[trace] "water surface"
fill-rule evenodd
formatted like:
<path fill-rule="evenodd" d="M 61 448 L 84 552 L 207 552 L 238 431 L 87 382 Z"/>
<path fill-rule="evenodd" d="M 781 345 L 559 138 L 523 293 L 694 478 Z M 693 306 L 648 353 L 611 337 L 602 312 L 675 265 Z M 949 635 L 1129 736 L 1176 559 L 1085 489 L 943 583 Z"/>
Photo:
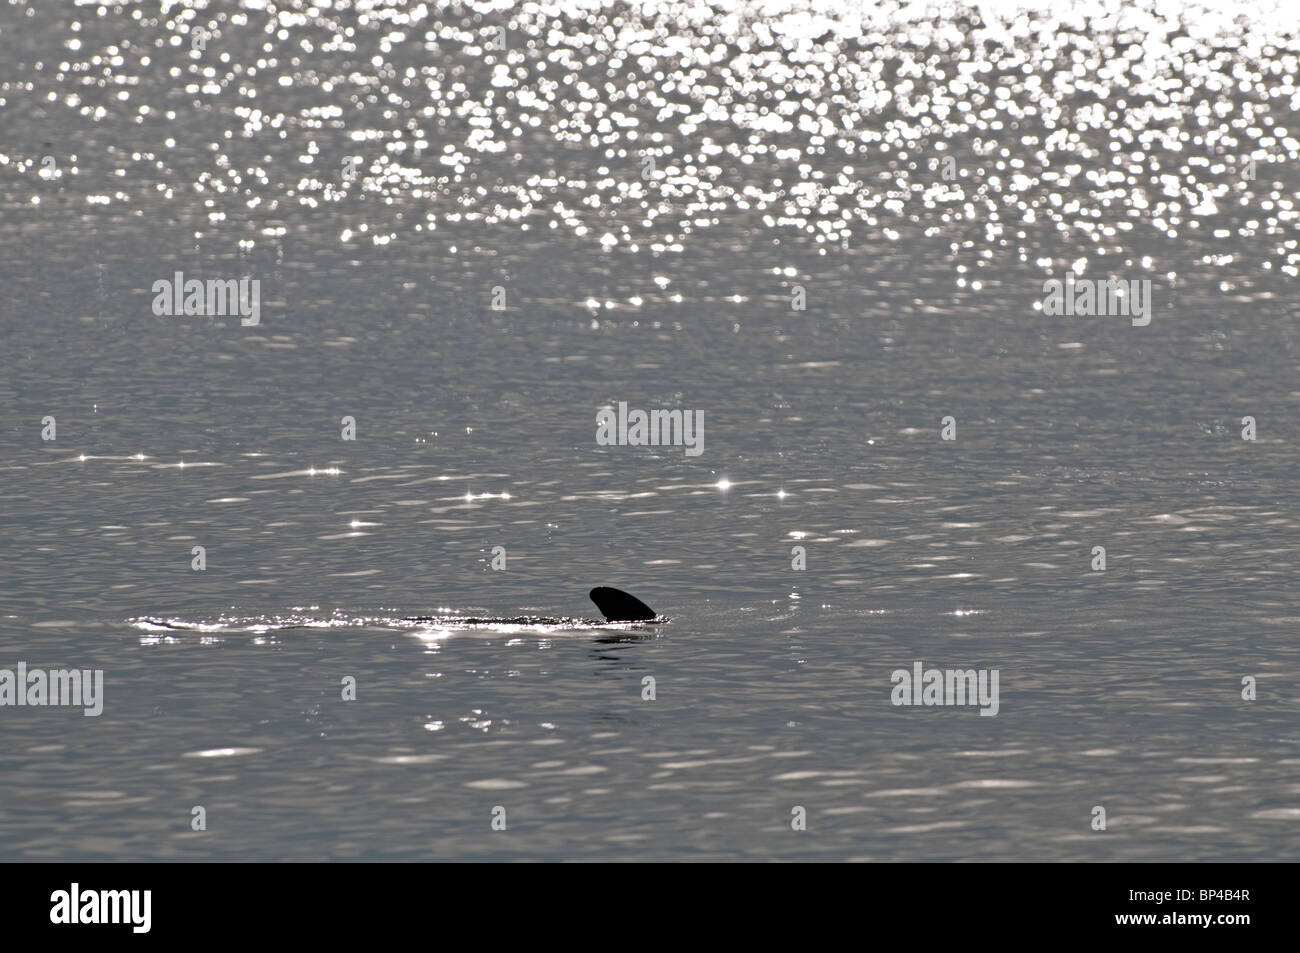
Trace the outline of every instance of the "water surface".
<path fill-rule="evenodd" d="M 1263 860 L 1300 858 L 1296 466 L 1300 36 L 1276 4 L 989 4 L 974 6 L 815 3 L 244 4 L 4 3 L 0 24 L 0 666 L 103 668 L 105 709 L 0 708 L 0 856 L 13 860 Z M 1152 282 L 1152 323 L 1043 315 L 1043 282 L 1069 273 Z M 1000 712 L 890 705 L 890 672 L 914 664 L 1000 671 Z M 596 413 L 618 404 L 703 411 L 706 449 L 596 445 Z M 262 281 L 261 318 L 154 315 L 152 286 L 176 274 Z M 673 621 L 658 627 L 406 624 L 408 615 L 599 618 L 584 594 L 595 584 L 627 588 Z"/>

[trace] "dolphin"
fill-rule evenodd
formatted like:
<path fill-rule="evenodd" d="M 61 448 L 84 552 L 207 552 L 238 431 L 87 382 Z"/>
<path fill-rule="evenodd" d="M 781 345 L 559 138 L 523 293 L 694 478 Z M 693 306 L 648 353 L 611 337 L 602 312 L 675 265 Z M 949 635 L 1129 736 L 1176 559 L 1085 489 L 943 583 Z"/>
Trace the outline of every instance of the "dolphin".
<path fill-rule="evenodd" d="M 649 624 L 658 624 L 668 622 L 668 618 L 657 613 L 645 603 L 630 594 L 614 588 L 601 586 L 590 590 L 589 597 L 604 617 L 604 621 L 530 616 L 502 618 L 485 617 L 430 616 L 408 617 L 403 621 L 430 622 L 467 626 L 482 625 L 540 625 L 585 626 L 633 622 Z"/>
<path fill-rule="evenodd" d="M 659 624 L 670 621 L 667 617 L 658 614 L 646 604 L 630 594 L 611 587 L 600 586 L 590 590 L 589 596 L 604 617 L 603 621 L 595 620 L 533 616 L 511 617 L 477 617 L 446 615 L 405 617 L 394 621 L 438 624 L 443 626 L 456 627 L 507 625 L 576 628 L 624 623 Z M 142 617 L 130 621 L 144 626 L 177 630 L 211 628 L 211 624 Z M 316 622 L 303 622 L 296 619 L 269 623 L 263 618 L 252 620 L 258 628 L 289 629 L 312 627 Z"/>

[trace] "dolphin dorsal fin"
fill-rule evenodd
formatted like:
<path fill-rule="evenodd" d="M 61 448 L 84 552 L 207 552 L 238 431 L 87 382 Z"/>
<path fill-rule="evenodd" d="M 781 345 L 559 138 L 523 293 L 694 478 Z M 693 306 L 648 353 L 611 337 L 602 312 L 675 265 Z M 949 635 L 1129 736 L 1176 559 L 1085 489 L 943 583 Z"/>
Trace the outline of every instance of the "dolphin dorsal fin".
<path fill-rule="evenodd" d="M 652 621 L 658 617 L 656 612 L 644 603 L 627 593 L 610 587 L 596 587 L 590 591 L 589 596 L 608 622 L 625 622 Z"/>

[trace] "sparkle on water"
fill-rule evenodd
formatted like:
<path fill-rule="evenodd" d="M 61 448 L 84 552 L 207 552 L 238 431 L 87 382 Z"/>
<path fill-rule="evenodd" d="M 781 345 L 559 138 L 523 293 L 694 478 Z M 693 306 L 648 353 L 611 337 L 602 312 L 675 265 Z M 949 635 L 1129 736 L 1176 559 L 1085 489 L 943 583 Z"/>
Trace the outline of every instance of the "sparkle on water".
<path fill-rule="evenodd" d="M 289 208 L 332 209 L 343 219 L 338 240 L 384 245 L 454 224 L 564 230 L 604 251 L 674 255 L 727 218 L 774 233 L 801 232 L 830 251 L 870 236 L 924 235 L 947 247 L 958 288 L 987 288 L 979 274 L 1009 255 L 1056 275 L 1069 264 L 1079 275 L 1100 257 L 1135 265 L 1124 250 L 1191 231 L 1235 240 L 1265 271 L 1300 276 L 1296 164 L 1300 133 L 1273 118 L 1297 109 L 1300 57 L 1285 6 L 1267 0 L 1241 5 L 1087 2 L 974 3 L 680 2 L 613 5 L 589 1 L 420 4 L 287 1 L 213 13 L 175 3 L 84 5 L 70 21 L 62 59 L 19 62 L 0 87 L 0 119 L 13 126 L 18 105 L 41 101 L 109 134 L 110 146 L 91 164 L 75 153 L 51 165 L 40 150 L 0 146 L 0 168 L 32 176 L 31 202 L 41 200 L 45 180 L 90 176 L 90 202 L 131 206 L 201 196 L 209 224 L 244 251 L 286 234 L 279 217 Z M 82 18 L 129 18 L 130 40 L 103 44 L 82 40 Z M 177 143 L 170 122 L 184 109 L 205 113 L 208 142 Z M 585 298 L 592 311 L 663 301 L 668 278 L 621 302 Z M 1136 267 L 1164 275 L 1158 255 L 1144 255 Z"/>

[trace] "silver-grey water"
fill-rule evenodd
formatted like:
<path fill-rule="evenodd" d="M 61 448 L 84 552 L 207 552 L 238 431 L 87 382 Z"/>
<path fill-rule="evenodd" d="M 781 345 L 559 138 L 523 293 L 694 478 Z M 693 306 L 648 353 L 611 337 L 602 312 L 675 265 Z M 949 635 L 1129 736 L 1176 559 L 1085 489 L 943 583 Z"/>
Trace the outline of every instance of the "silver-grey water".
<path fill-rule="evenodd" d="M 1300 36 L 1284 5 L 990 4 L 967 8 L 834 3 L 315 3 L 0 3 L 0 667 L 103 669 L 103 714 L 67 707 L 0 707 L 0 856 L 14 860 L 1294 860 L 1300 858 L 1300 666 L 1297 515 Z M 598 618 L 585 593 L 596 584 L 627 589 L 673 620 L 658 627 L 461 626 L 400 620 L 430 614 Z M 1151 282 L 1151 321 L 1044 314 L 1044 282 L 1069 276 Z M 619 405 L 703 412 L 704 451 L 596 443 L 596 414 Z M 891 672 L 914 666 L 998 671 L 1000 708 L 893 706 Z M 260 280 L 260 317 L 154 314 L 155 282 L 185 278 Z"/>

